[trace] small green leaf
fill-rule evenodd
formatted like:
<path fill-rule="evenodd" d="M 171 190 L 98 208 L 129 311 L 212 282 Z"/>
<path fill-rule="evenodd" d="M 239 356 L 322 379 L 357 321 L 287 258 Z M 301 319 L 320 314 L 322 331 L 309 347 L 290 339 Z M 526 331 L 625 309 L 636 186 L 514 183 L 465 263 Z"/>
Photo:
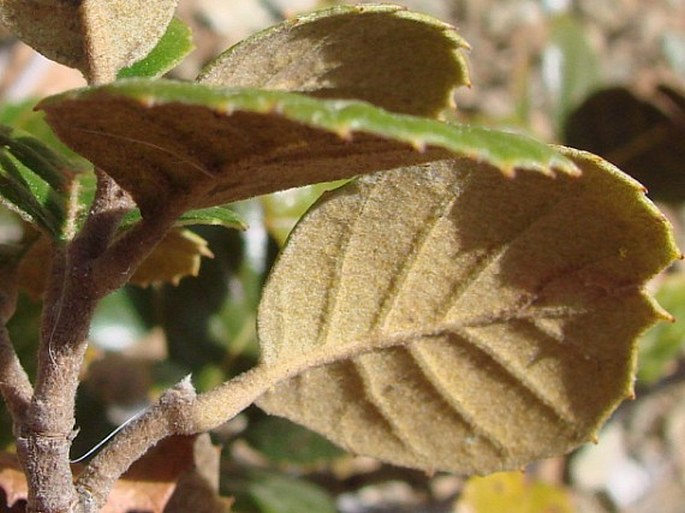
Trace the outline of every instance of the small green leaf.
<path fill-rule="evenodd" d="M 344 454 L 339 448 L 318 434 L 282 418 L 274 417 L 267 417 L 258 421 L 255 425 L 251 425 L 246 436 L 249 443 L 273 462 L 291 465 L 315 465 L 338 458 Z"/>
<path fill-rule="evenodd" d="M 226 492 L 236 497 L 236 507 L 241 511 L 246 511 L 252 513 L 336 513 L 336 508 L 332 499 L 324 490 L 312 483 L 272 472 L 262 471 L 253 471 L 245 478 L 232 479 L 228 484 Z"/>
<path fill-rule="evenodd" d="M 240 215 L 230 208 L 223 206 L 216 206 L 203 209 L 193 210 L 187 212 L 180 216 L 176 222 L 176 226 L 205 225 L 217 225 L 240 230 L 246 229 L 247 225 Z"/>
<path fill-rule="evenodd" d="M 463 51 L 469 46 L 451 26 L 428 16 L 411 12 L 400 6 L 370 4 L 354 6 L 338 6 L 291 19 L 257 34 L 226 51 L 204 69 L 198 80 L 203 83 L 226 86 L 305 92 L 321 98 L 343 98 L 363 100 L 396 112 L 435 117 L 444 109 L 453 107 L 452 96 L 455 88 L 469 84 L 468 71 Z"/>
<path fill-rule="evenodd" d="M 0 125 L 0 145 L 4 145 L 9 152 L 53 188 L 57 191 L 65 191 L 69 176 L 72 172 L 71 164 L 68 160 L 57 153 L 40 140 L 15 128 L 11 128 Z"/>
<path fill-rule="evenodd" d="M 173 18 L 166 31 L 153 50 L 144 58 L 128 67 L 122 69 L 117 73 L 117 78 L 145 77 L 154 78 L 160 77 L 175 67 L 194 48 L 191 30 L 187 25 L 177 18 Z"/>
<path fill-rule="evenodd" d="M 236 212 L 229 208 L 224 206 L 216 206 L 203 209 L 193 210 L 186 212 L 179 217 L 173 225 L 179 227 L 198 225 L 221 226 L 234 229 L 243 230 L 247 228 L 246 224 L 243 220 Z M 121 229 L 128 229 L 141 220 L 142 216 L 139 209 L 134 208 L 125 215 L 121 223 Z M 83 197 L 83 205 L 89 205 L 88 198 L 93 199 L 89 190 Z"/>
<path fill-rule="evenodd" d="M 302 185 L 345 178 L 373 171 L 435 160 L 453 154 L 471 156 L 499 167 L 504 173 L 512 174 L 517 167 L 535 169 L 545 173 L 576 173 L 575 166 L 551 147 L 518 135 L 465 126 L 454 126 L 428 119 L 391 113 L 366 103 L 342 100 L 322 100 L 302 95 L 277 91 L 238 90 L 164 80 L 132 79 L 98 87 L 81 89 L 46 99 L 37 107 L 46 111 L 48 122 L 64 142 L 109 174 L 132 195 L 144 215 L 180 200 L 192 209 L 224 204 L 241 199 Z"/>
<path fill-rule="evenodd" d="M 256 403 L 269 413 L 283 416 L 318 432 L 352 452 L 419 469 L 479 473 L 518 468 L 536 459 L 561 454 L 595 437 L 600 426 L 621 401 L 633 393 L 636 336 L 667 315 L 644 290 L 645 282 L 679 256 L 671 227 L 634 180 L 596 156 L 574 150 L 559 149 L 583 170 L 580 176 L 559 175 L 553 178 L 534 172 L 521 172 L 512 180 L 493 167 L 468 159 L 455 159 L 367 175 L 324 196 L 297 225 L 272 270 L 262 296 L 257 318 L 263 366 L 270 374 L 295 376 L 272 386 Z"/>
<path fill-rule="evenodd" d="M 60 237 L 62 224 L 64 217 L 63 205 L 46 183 L 41 180 L 20 162 L 7 152 L 5 148 L 0 148 L 0 200 L 4 200 L 5 205 L 21 215 L 25 220 L 34 224 L 56 238 Z"/>
<path fill-rule="evenodd" d="M 33 147 L 34 151 L 42 152 L 37 145 L 47 146 L 50 150 L 43 156 L 49 160 L 53 159 L 53 153 L 58 153 L 59 159 L 52 163 L 60 169 L 65 168 L 72 172 L 77 173 L 92 170 L 92 165 L 82 157 L 71 150 L 60 141 L 44 120 L 44 113 L 34 110 L 37 100 L 30 99 L 16 103 L 6 103 L 0 104 L 0 123 L 16 131 L 20 130 L 36 139 L 39 143 L 25 142 Z"/>

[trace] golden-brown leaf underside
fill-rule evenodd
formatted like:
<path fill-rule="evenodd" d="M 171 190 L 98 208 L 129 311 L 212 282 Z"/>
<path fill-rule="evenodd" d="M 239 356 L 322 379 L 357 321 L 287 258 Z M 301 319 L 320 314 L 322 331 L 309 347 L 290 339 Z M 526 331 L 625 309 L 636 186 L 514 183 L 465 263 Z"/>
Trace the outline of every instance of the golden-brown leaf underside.
<path fill-rule="evenodd" d="M 146 259 L 140 265 L 132 276 L 129 282 L 142 286 L 147 286 L 151 284 L 169 282 L 176 285 L 186 276 L 197 276 L 199 271 L 202 257 L 214 257 L 208 246 L 207 241 L 189 230 L 174 229 L 167 233 L 160 243 Z"/>
<path fill-rule="evenodd" d="M 183 277 L 198 275 L 202 257 L 213 257 L 206 241 L 189 230 L 175 228 L 170 230 L 155 248 L 140 265 L 130 279 L 130 283 L 144 287 L 154 284 L 167 283 L 178 284 Z M 18 269 L 19 279 L 18 283 L 20 287 L 35 299 L 42 297 L 45 290 L 49 268 L 46 263 L 50 261 L 53 250 L 50 240 L 46 237 L 42 237 L 34 243 L 23 258 Z"/>
<path fill-rule="evenodd" d="M 0 20 L 28 44 L 49 58 L 82 71 L 91 82 L 105 82 L 113 80 L 118 70 L 135 62 L 145 56 L 155 45 L 165 31 L 175 11 L 177 0 L 157 0 L 153 2 L 142 0 L 51 0 L 0 0 Z"/>
<path fill-rule="evenodd" d="M 575 173 L 574 165 L 546 145 L 516 135 L 389 112 L 367 103 L 345 100 L 323 100 L 296 93 L 227 88 L 165 80 L 125 80 L 103 86 L 73 91 L 43 100 L 38 107 L 46 112 L 46 120 L 65 143 L 112 177 L 134 198 L 144 217 L 175 205 L 189 209 L 208 207 L 307 184 L 349 178 L 356 175 L 444 158 L 452 154 L 473 156 L 499 166 L 504 173 L 513 173 L 518 166 L 543 172 Z"/>
<path fill-rule="evenodd" d="M 325 197 L 297 225 L 265 288 L 259 312 L 259 333 L 264 365 L 294 369 L 321 365 L 275 386 L 258 403 L 269 413 L 285 416 L 323 434 L 349 450 L 404 466 L 479 474 L 518 467 L 537 458 L 562 453 L 594 437 L 600 425 L 621 400 L 632 394 L 635 336 L 666 314 L 642 291 L 642 283 L 678 256 L 667 220 L 646 200 L 641 186 L 595 156 L 564 149 L 583 171 L 582 177 L 521 172 L 512 180 L 497 170 L 469 159 L 450 160 L 367 176 Z"/>
<path fill-rule="evenodd" d="M 391 111 L 423 116 L 434 117 L 453 104 L 452 94 L 455 88 L 469 84 L 468 71 L 463 52 L 469 46 L 451 26 L 427 16 L 407 11 L 401 6 L 368 4 L 357 6 L 339 6 L 292 19 L 252 36 L 219 56 L 204 69 L 198 80 L 207 84 L 304 92 L 323 98 L 346 98 L 364 100 Z"/>

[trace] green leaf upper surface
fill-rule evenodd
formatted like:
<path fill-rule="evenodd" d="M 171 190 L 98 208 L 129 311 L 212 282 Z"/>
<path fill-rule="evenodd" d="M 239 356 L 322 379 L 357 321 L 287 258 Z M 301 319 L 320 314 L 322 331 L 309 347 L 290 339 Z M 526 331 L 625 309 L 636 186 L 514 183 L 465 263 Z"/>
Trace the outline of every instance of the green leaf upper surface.
<path fill-rule="evenodd" d="M 116 78 L 144 77 L 156 78 L 161 76 L 176 66 L 194 47 L 190 28 L 177 18 L 173 18 L 165 33 L 151 52 L 141 60 L 119 71 Z"/>
<path fill-rule="evenodd" d="M 344 98 L 364 100 L 392 111 L 434 117 L 453 104 L 452 95 L 455 88 L 469 84 L 468 72 L 463 52 L 468 46 L 452 27 L 428 16 L 410 12 L 399 6 L 366 4 L 355 6 L 338 6 L 292 19 L 258 33 L 226 51 L 204 69 L 198 80 L 204 83 L 235 87 L 245 87 L 305 92 L 323 98 Z"/>
<path fill-rule="evenodd" d="M 293 377 L 274 385 L 257 403 L 269 413 L 284 416 L 323 434 L 350 451 L 405 466 L 465 473 L 482 473 L 518 468 L 533 460 L 566 452 L 591 438 L 618 403 L 632 394 L 636 336 L 652 323 L 667 316 L 643 290 L 644 282 L 679 256 L 671 228 L 662 214 L 645 198 L 642 186 L 596 156 L 573 150 L 561 150 L 582 169 L 582 176 L 559 175 L 554 178 L 527 171 L 510 180 L 493 168 L 469 159 L 447 160 L 365 176 L 327 195 L 295 227 L 265 286 L 258 314 L 258 330 L 264 368 Z"/>
<path fill-rule="evenodd" d="M 0 150 L 0 198 L 6 206 L 20 214 L 26 221 L 30 222 L 55 237 L 59 236 L 62 216 L 55 216 L 52 199 L 49 188 L 42 182 L 34 177 L 31 172 L 3 150 Z"/>
<path fill-rule="evenodd" d="M 322 100 L 294 93 L 222 88 L 164 80 L 153 81 L 134 79 L 58 95 L 41 102 L 38 107 L 46 112 L 48 122 L 63 141 L 113 177 L 135 199 L 144 215 L 175 201 L 182 201 L 189 209 L 207 207 L 301 185 L 350 177 L 355 175 L 443 158 L 451 154 L 466 155 L 491 163 L 511 175 L 518 166 L 542 171 L 576 172 L 575 166 L 552 148 L 522 136 L 465 126 L 453 126 L 432 120 L 391 113 L 366 103 L 343 100 Z"/>
<path fill-rule="evenodd" d="M 61 238 L 66 218 L 66 200 L 70 179 L 74 170 L 67 159 L 53 151 L 39 140 L 19 130 L 0 125 L 0 195 L 8 207 L 16 211 L 27 221 L 35 225 L 55 238 Z"/>
<path fill-rule="evenodd" d="M 84 0 L 80 1 L 66 0 L 0 0 L 0 19 L 24 41 L 49 58 L 82 71 L 93 82 L 104 82 L 113 80 L 118 70 L 140 59 L 150 51 L 164 33 L 176 7 L 177 0 L 156 0 L 152 2 L 145 0 Z"/>
<path fill-rule="evenodd" d="M 223 206 L 216 206 L 203 209 L 193 210 L 187 212 L 180 216 L 176 222 L 176 226 L 205 225 L 220 225 L 229 228 L 243 230 L 247 228 L 247 224 L 238 213 L 227 207 Z"/>

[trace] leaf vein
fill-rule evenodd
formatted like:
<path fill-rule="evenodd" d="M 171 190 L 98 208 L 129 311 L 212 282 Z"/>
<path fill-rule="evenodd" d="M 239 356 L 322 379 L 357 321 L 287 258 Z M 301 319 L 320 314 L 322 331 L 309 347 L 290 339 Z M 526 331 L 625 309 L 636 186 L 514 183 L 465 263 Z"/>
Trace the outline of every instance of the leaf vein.
<path fill-rule="evenodd" d="M 366 402 L 377 411 L 389 428 L 392 433 L 397 439 L 416 460 L 421 461 L 431 461 L 430 453 L 428 454 L 414 443 L 411 435 L 407 434 L 400 424 L 390 411 L 383 406 L 383 402 L 373 384 L 370 376 L 375 372 L 372 364 L 370 369 L 363 363 L 362 358 L 353 359 L 353 365 L 356 372 L 363 384 Z"/>
<path fill-rule="evenodd" d="M 439 373 L 435 371 L 433 364 L 425 357 L 424 349 L 414 343 L 407 347 L 410 356 L 442 401 L 447 404 L 462 421 L 472 429 L 475 434 L 481 437 L 488 443 L 501 455 L 509 453 L 506 444 L 484 426 L 476 422 L 475 418 L 466 408 L 460 399 L 446 386 Z"/>
<path fill-rule="evenodd" d="M 420 260 L 420 256 L 431 240 L 431 235 L 439 224 L 449 213 L 457 200 L 458 195 L 448 195 L 446 199 L 440 202 L 437 207 L 431 213 L 431 217 L 425 227 L 418 232 L 413 239 L 410 248 L 406 253 L 406 257 L 400 264 L 395 272 L 375 318 L 372 322 L 372 328 L 382 328 L 385 324 L 388 317 L 396 305 L 406 283 L 416 265 Z M 451 186 L 457 180 L 454 176 Z"/>
<path fill-rule="evenodd" d="M 520 372 L 511 365 L 499 354 L 495 351 L 491 350 L 472 330 L 462 329 L 455 333 L 466 345 L 490 358 L 499 367 L 525 392 L 529 394 L 543 409 L 550 412 L 557 418 L 566 425 L 575 426 L 576 422 L 572 415 L 554 401 L 545 396 L 544 392 L 534 383 L 529 378 L 525 372 Z"/>

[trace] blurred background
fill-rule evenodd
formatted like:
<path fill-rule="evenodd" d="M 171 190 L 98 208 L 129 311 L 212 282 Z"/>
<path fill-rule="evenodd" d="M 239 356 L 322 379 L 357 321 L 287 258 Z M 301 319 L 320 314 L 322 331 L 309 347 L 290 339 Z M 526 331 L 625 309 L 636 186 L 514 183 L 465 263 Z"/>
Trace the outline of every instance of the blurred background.
<path fill-rule="evenodd" d="M 685 192 L 685 0 L 405 0 L 402 4 L 455 25 L 471 45 L 470 58 L 473 86 L 457 92 L 457 120 L 527 133 L 548 142 L 571 145 L 596 152 L 639 179 L 675 225 L 682 245 Z M 569 456 L 540 462 L 521 472 L 467 479 L 442 474 L 428 475 L 346 455 L 320 437 L 287 421 L 268 417 L 253 407 L 212 434 L 214 442 L 222 446 L 221 494 L 235 497 L 234 511 L 242 513 L 597 513 L 685 513 L 685 323 L 660 324 L 642 337 L 636 400 L 622 405 L 604 429 L 598 445 L 584 447 Z M 78 402 L 79 435 L 74 444 L 74 456 L 81 454 L 191 371 L 199 389 L 211 387 L 255 365 L 258 355 L 254 324 L 260 288 L 277 252 L 295 222 L 327 186 L 313 186 L 240 203 L 234 207 L 251 226 L 245 233 L 217 227 L 197 227 L 196 233 L 208 241 L 214 259 L 204 258 L 199 278 L 186 278 L 176 286 L 128 287 L 104 300 L 96 315 Z M 300 12 L 344 2 L 317 0 L 181 0 L 178 15 L 193 28 L 196 49 L 171 75 L 191 81 L 206 62 L 222 50 L 257 31 Z M 49 138 L 48 129 L 31 109 L 38 98 L 85 84 L 79 73 L 48 61 L 0 29 L 0 121 Z M 23 360 L 30 367 L 36 343 L 40 302 L 26 293 L 9 328 Z M 651 284 L 661 304 L 678 319 L 685 319 L 685 277 L 678 265 Z M 12 214 L 0 209 L 0 238 L 4 244 L 21 239 L 24 228 Z M 11 448 L 11 425 L 0 405 L 0 448 Z"/>

